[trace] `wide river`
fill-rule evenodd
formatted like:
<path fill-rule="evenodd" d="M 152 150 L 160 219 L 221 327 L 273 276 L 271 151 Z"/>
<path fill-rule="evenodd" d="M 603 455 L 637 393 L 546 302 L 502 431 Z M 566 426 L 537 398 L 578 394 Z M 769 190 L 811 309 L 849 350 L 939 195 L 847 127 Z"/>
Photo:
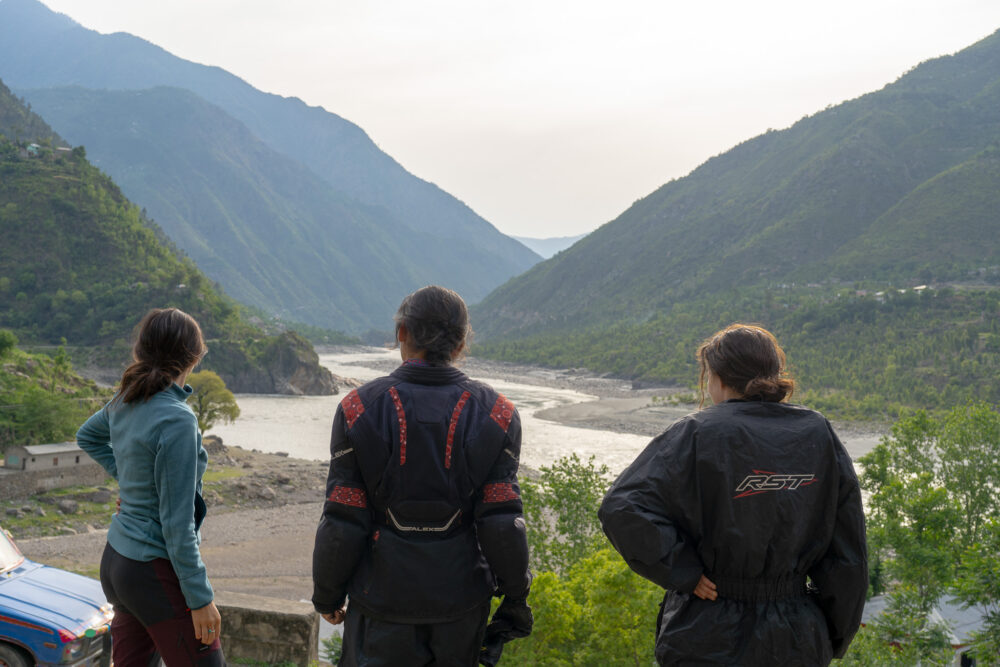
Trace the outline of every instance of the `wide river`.
<path fill-rule="evenodd" d="M 584 458 L 594 455 L 597 462 L 606 464 L 615 473 L 624 468 L 649 441 L 648 437 L 566 426 L 534 417 L 536 412 L 556 406 L 595 400 L 595 396 L 571 390 L 545 387 L 476 375 L 475 379 L 486 382 L 515 402 L 522 420 L 522 463 L 536 469 L 574 452 Z M 317 397 L 247 394 L 236 395 L 242 415 L 233 423 L 215 425 L 210 432 L 221 436 L 226 444 L 269 452 L 285 452 L 295 458 L 328 460 L 332 421 L 336 408 L 345 393 L 343 389 L 339 395 Z M 337 375 L 365 381 L 384 375 L 385 364 L 399 358 L 399 350 L 369 351 L 319 355 L 321 364 Z"/>
<path fill-rule="evenodd" d="M 535 417 L 536 412 L 557 406 L 595 400 L 595 396 L 572 390 L 547 387 L 476 375 L 476 379 L 485 381 L 504 394 L 517 405 L 522 422 L 522 463 L 536 469 L 574 452 L 585 459 L 593 455 L 598 464 L 606 464 L 613 473 L 621 472 L 649 441 L 648 437 L 566 425 Z M 226 444 L 268 452 L 285 452 L 293 457 L 328 461 L 331 425 L 336 408 L 345 393 L 343 389 L 338 396 L 300 397 L 277 395 L 242 394 L 237 396 L 242 415 L 232 424 L 217 424 L 210 432 L 220 435 Z M 365 381 L 384 375 L 386 366 L 399 358 L 398 350 L 369 350 L 320 355 L 320 363 L 337 375 Z M 876 442 L 873 437 L 870 442 L 844 442 L 855 458 Z"/>

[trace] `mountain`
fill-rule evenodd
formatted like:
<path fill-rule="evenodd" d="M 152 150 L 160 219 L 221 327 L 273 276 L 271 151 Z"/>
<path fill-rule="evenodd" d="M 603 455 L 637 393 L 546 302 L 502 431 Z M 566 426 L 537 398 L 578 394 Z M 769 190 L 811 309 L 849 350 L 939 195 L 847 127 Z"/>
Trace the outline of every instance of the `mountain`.
<path fill-rule="evenodd" d="M 921 274 L 941 279 L 962 277 L 968 270 L 1000 263 L 994 219 L 1000 188 L 985 186 L 994 154 L 985 151 L 1000 142 L 1000 32 L 958 54 L 923 65 L 882 90 L 839 105 L 802 120 L 783 132 L 770 131 L 707 161 L 686 177 L 667 183 L 557 257 L 542 263 L 491 294 L 481 305 L 479 329 L 485 335 L 547 326 L 643 317 L 685 299 L 742 285 L 793 282 L 852 282 L 873 278 L 923 281 Z M 966 197 L 976 202 L 977 212 L 942 219 L 946 211 L 926 204 L 947 190 L 963 197 L 950 205 L 961 209 Z M 890 255 L 869 254 L 864 248 L 891 240 L 893 257 L 920 257 L 909 263 L 885 263 Z M 906 233 L 904 226 L 923 233 Z"/>
<path fill-rule="evenodd" d="M 100 362 L 115 365 L 127 361 L 129 333 L 142 316 L 151 307 L 177 306 L 199 320 L 213 353 L 203 365 L 220 373 L 234 391 L 323 394 L 336 392 L 330 373 L 321 367 L 311 345 L 293 332 L 271 337 L 243 319 L 237 304 L 219 292 L 189 259 L 180 258 L 162 232 L 123 196 L 116 184 L 88 162 L 82 146 L 66 152 L 45 147 L 35 155 L 26 148 L 31 136 L 16 142 L 9 139 L 15 128 L 0 122 L 0 288 L 0 327 L 12 330 L 24 342 L 34 344 L 59 343 L 62 338 L 71 345 L 104 349 Z M 17 121 L 21 127 L 26 119 L 45 136 L 45 122 L 24 109 Z M 0 108 L 10 108 L 19 102 L 0 85 Z"/>
<path fill-rule="evenodd" d="M 669 182 L 568 249 L 500 287 L 473 310 L 477 331 L 486 345 L 480 352 L 512 359 L 581 365 L 634 377 L 691 383 L 696 342 L 734 319 L 763 321 L 789 340 L 808 386 L 845 392 L 862 402 L 867 388 L 906 404 L 923 404 L 915 396 L 930 386 L 956 401 L 982 388 L 1000 398 L 993 338 L 999 317 L 990 288 L 1000 277 L 1000 31 L 961 52 L 924 63 L 881 90 L 828 108 L 781 131 L 769 131 L 705 162 L 686 177 Z M 937 284 L 917 298 L 897 291 L 927 283 Z M 898 378 L 876 390 L 887 376 L 871 377 L 889 364 Z M 943 352 L 969 363 L 956 369 Z M 952 386 L 956 378 L 966 381 L 965 388 Z"/>
<path fill-rule="evenodd" d="M 69 86 L 115 91 L 168 87 L 185 89 L 225 112 L 270 149 L 313 173 L 307 188 L 316 199 L 331 198 L 339 200 L 340 223 L 356 226 L 359 234 L 386 244 L 387 255 L 407 254 L 410 264 L 423 265 L 421 270 L 400 269 L 411 276 L 402 286 L 380 272 L 381 266 L 358 261 L 359 278 L 380 293 L 394 288 L 402 294 L 426 282 L 428 273 L 436 275 L 435 281 L 456 287 L 471 301 L 477 301 L 498 284 L 532 266 L 539 258 L 535 253 L 500 232 L 458 200 L 433 185 L 415 177 L 378 148 L 358 126 L 320 108 L 309 107 L 300 100 L 263 93 L 223 70 L 185 61 L 137 37 L 121 33 L 103 35 L 84 28 L 34 0 L 3 0 L 0 4 L 0 75 L 16 91 Z M 151 205 L 173 207 L 179 215 L 186 207 L 180 195 L 172 197 L 173 176 L 142 172 L 149 169 L 149 153 L 121 151 L 128 146 L 114 145 L 117 154 L 100 139 L 107 127 L 98 116 L 87 119 L 74 114 L 74 125 L 62 133 L 89 137 L 88 151 L 96 158 L 135 172 L 146 189 L 164 192 L 159 201 L 135 200 L 152 211 Z M 374 320 L 353 315 L 356 305 L 336 303 L 338 312 L 324 313 L 295 312 L 295 317 L 313 324 L 358 330 L 371 326 L 384 326 L 393 310 L 383 308 Z M 206 272 L 234 293 L 282 294 L 286 286 L 261 284 L 255 275 L 247 287 L 228 283 L 232 276 L 208 262 Z M 307 262 L 297 262 L 288 270 L 305 272 L 295 277 L 319 299 L 324 295 L 317 285 L 319 271 Z M 198 261 L 201 248 L 210 242 L 177 239 L 182 248 Z M 162 155 L 166 160 L 182 160 L 189 147 L 204 137 L 195 133 L 176 147 L 180 157 Z M 207 166 L 202 172 L 211 188 L 219 181 L 226 185 L 231 173 L 216 174 Z M 297 231 L 285 229 L 286 217 L 273 220 L 273 234 L 295 236 Z M 280 192 L 280 185 L 259 179 L 260 169 L 244 177 L 261 183 L 260 188 Z M 140 131 L 159 132 L 160 126 L 143 117 L 134 117 Z M 428 252 L 412 252 L 408 242 L 415 234 L 423 239 Z M 312 193 L 318 180 L 336 191 L 322 196 Z M 222 217 L 239 218 L 223 201 L 210 208 L 226 210 Z M 186 224 L 197 230 L 202 224 L 188 212 Z M 253 266 L 258 260 L 257 256 L 245 256 L 240 265 Z M 273 310 L 273 299 L 265 304 L 260 296 L 254 303 Z M 408 227 L 411 233 L 396 239 L 399 226 Z M 342 253 L 350 256 L 354 253 L 347 243 Z M 263 158 L 257 146 L 246 147 Z M 191 104 L 191 99 L 179 99 L 176 104 Z M 308 256 L 307 240 L 300 246 Z M 353 318 L 346 327 L 342 317 Z"/>
<path fill-rule="evenodd" d="M 139 91 L 97 91 L 74 87 L 28 91 L 35 109 L 60 128 L 72 143 L 86 145 L 92 162 L 113 177 L 129 198 L 140 203 L 164 230 L 208 274 L 238 300 L 290 318 L 340 329 L 384 326 L 410 285 L 447 281 L 451 276 L 434 268 L 442 254 L 428 235 L 418 234 L 376 207 L 362 205 L 339 193 L 298 162 L 270 149 L 241 123 L 189 91 L 170 87 Z M 482 253 L 475 259 L 488 264 L 489 258 Z"/>
<path fill-rule="evenodd" d="M 514 236 L 514 238 L 544 258 L 549 258 L 574 244 L 587 234 L 563 237 L 534 238 Z"/>

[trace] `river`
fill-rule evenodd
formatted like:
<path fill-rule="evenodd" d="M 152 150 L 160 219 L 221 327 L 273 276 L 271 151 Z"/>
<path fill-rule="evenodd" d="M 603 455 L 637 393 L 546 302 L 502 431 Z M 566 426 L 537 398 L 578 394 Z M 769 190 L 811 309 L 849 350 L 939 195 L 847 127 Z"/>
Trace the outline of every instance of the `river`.
<path fill-rule="evenodd" d="M 620 472 L 649 441 L 650 437 L 567 425 L 537 417 L 537 413 L 550 408 L 594 401 L 597 397 L 580 391 L 530 384 L 530 374 L 524 382 L 476 375 L 475 379 L 487 382 L 515 403 L 521 416 L 523 437 L 521 459 L 524 465 L 535 469 L 550 464 L 559 458 L 574 453 L 585 459 L 593 455 L 597 464 L 606 464 L 612 473 Z M 317 460 L 328 460 L 330 431 L 335 410 L 344 394 L 334 396 L 306 397 L 275 395 L 241 394 L 237 396 L 242 415 L 232 424 L 217 424 L 210 431 L 222 437 L 226 444 L 268 452 L 284 452 L 293 457 Z M 321 354 L 320 363 L 336 375 L 366 381 L 383 375 L 398 359 L 398 350 L 376 350 L 370 349 Z M 853 458 L 862 455 L 877 442 L 877 436 L 865 434 L 845 438 L 845 443 Z M 674 415 L 665 415 L 663 428 L 686 411 L 678 407 Z"/>
<path fill-rule="evenodd" d="M 537 469 L 573 452 L 584 458 L 594 455 L 596 462 L 606 464 L 614 473 L 623 469 L 648 442 L 649 437 L 567 426 L 535 417 L 536 412 L 552 407 L 595 400 L 595 396 L 569 389 L 552 388 L 502 379 L 478 376 L 474 379 L 486 382 L 515 402 L 521 417 L 523 437 L 521 460 L 526 466 Z M 217 424 L 210 432 L 221 436 L 226 444 L 269 452 L 285 452 L 294 458 L 328 460 L 331 425 L 336 408 L 344 394 L 334 396 L 307 397 L 249 394 L 236 395 L 242 415 L 232 424 Z M 384 375 L 386 364 L 398 359 L 399 350 L 367 351 L 320 354 L 320 363 L 337 375 L 365 381 Z"/>

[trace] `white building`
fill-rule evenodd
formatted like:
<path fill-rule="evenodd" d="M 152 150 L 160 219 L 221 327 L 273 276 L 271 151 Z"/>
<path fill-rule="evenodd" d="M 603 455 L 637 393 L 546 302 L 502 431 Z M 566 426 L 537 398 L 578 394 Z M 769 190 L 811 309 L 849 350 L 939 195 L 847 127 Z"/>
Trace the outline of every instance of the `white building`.
<path fill-rule="evenodd" d="M 61 443 L 21 446 L 14 446 L 7 449 L 4 464 L 4 468 L 28 471 L 70 468 L 95 463 L 74 441 Z"/>

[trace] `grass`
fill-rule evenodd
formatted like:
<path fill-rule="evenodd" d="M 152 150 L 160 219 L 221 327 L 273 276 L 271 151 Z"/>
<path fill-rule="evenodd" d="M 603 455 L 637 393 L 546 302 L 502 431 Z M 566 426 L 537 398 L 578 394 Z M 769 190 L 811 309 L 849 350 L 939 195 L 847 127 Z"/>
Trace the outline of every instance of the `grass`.
<path fill-rule="evenodd" d="M 101 490 L 95 486 L 77 486 L 55 489 L 23 498 L 0 502 L 0 519 L 4 528 L 10 531 L 16 539 L 23 539 L 61 534 L 64 529 L 69 528 L 79 532 L 87 530 L 87 525 L 102 529 L 109 524 L 111 516 L 115 510 L 115 496 L 117 492 L 117 485 L 113 479 L 109 478 L 103 488 L 110 489 L 112 496 L 110 502 L 102 503 L 85 500 L 82 497 Z M 63 514 L 57 507 L 58 500 L 73 499 L 79 504 L 77 512 L 71 515 Z M 7 509 L 29 507 L 30 511 L 19 517 L 7 516 Z M 45 510 L 45 517 L 34 513 L 37 508 Z"/>
<path fill-rule="evenodd" d="M 203 485 L 207 485 L 226 480 L 241 477 L 247 474 L 247 470 L 237 467 L 213 467 L 209 470 L 207 470 L 203 476 Z"/>

